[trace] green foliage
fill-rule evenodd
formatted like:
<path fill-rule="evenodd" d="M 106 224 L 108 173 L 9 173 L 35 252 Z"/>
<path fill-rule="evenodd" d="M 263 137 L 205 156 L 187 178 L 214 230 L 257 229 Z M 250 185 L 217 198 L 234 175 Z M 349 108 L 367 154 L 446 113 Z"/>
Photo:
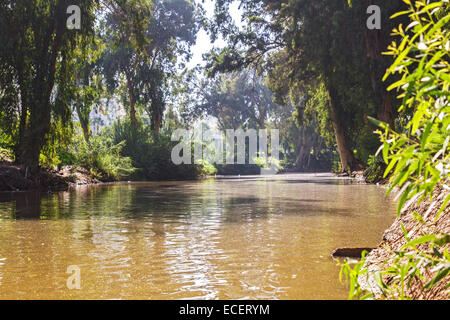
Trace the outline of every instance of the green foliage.
<path fill-rule="evenodd" d="M 234 25 L 227 11 L 231 0 L 217 0 L 216 5 L 216 25 L 212 26 L 213 32 L 219 32 L 229 41 L 229 46 L 220 51 L 215 49 L 210 55 L 208 67 L 211 74 L 233 70 L 252 65 L 265 72 L 271 89 L 275 92 L 278 98 L 288 97 L 293 101 L 299 118 L 304 121 L 299 121 L 300 128 L 312 126 L 329 142 L 334 141 L 340 154 L 342 168 L 358 169 L 368 156 L 376 151 L 376 136 L 371 133 L 365 120 L 369 115 L 376 116 L 389 123 L 394 123 L 397 103 L 385 89 L 389 85 L 382 82 L 381 77 L 392 60 L 383 56 L 381 51 L 388 43 L 391 22 L 387 19 L 389 14 L 397 11 L 401 4 L 395 1 L 387 1 L 383 3 L 382 30 L 365 30 L 367 5 L 364 1 L 354 2 L 350 8 L 347 1 L 307 0 L 242 0 L 241 5 L 244 20 L 247 24 L 245 29 L 241 30 Z M 359 150 L 355 155 L 351 150 Z M 308 123 L 311 118 L 316 120 Z"/>
<path fill-rule="evenodd" d="M 119 94 L 129 114 L 135 130 L 137 126 L 136 114 L 140 109 L 148 115 L 150 119 L 152 130 L 158 131 L 166 108 L 170 83 L 181 66 L 181 62 L 190 55 L 190 48 L 195 42 L 195 36 L 198 31 L 201 15 L 194 3 L 186 0 L 154 0 L 151 7 L 144 10 L 132 7 L 140 17 L 146 18 L 141 25 L 139 34 L 135 34 L 134 20 L 127 15 L 129 3 L 125 3 L 125 9 L 120 6 L 108 15 L 106 21 L 106 29 L 115 31 L 103 33 L 103 39 L 108 47 L 103 53 L 100 63 L 109 92 Z"/>
<path fill-rule="evenodd" d="M 403 132 L 396 132 L 387 124 L 371 118 L 372 122 L 382 128 L 379 132 L 383 144 L 380 151 L 387 166 L 384 176 L 391 174 L 389 192 L 398 187 L 398 215 L 408 199 L 416 196 L 418 204 L 428 197 L 432 201 L 436 190 L 450 191 L 448 184 L 450 172 L 450 145 L 450 107 L 448 98 L 450 81 L 450 58 L 450 18 L 448 1 L 426 2 L 403 0 L 410 8 L 392 16 L 407 15 L 411 21 L 407 27 L 401 25 L 392 32 L 401 38 L 400 43 L 392 42 L 387 53 L 397 58 L 387 72 L 385 78 L 396 73 L 400 73 L 401 79 L 389 87 L 390 90 L 397 89 L 403 101 L 402 109 L 410 109 L 414 111 Z M 422 290 L 429 290 L 448 275 L 450 259 L 448 252 L 449 235 L 426 234 L 417 239 L 410 239 L 407 231 L 403 228 L 406 243 L 399 252 L 394 252 L 395 257 L 377 276 L 378 286 L 385 297 L 402 299 L 409 298 L 404 291 L 416 280 L 421 281 L 425 280 L 424 270 L 433 274 L 432 280 L 422 285 Z M 347 267 L 343 269 L 346 273 L 353 272 L 351 279 L 356 282 L 356 275 L 361 272 L 366 272 L 359 263 L 352 272 Z M 450 195 L 447 195 L 435 219 L 447 208 Z M 358 286 L 353 286 L 351 296 L 360 294 Z M 417 214 L 416 219 L 423 224 L 423 218 Z M 388 283 L 385 282 L 383 276 L 392 280 Z"/>
<path fill-rule="evenodd" d="M 54 150 L 46 150 L 41 154 L 42 149 L 49 148 L 48 139 L 53 135 L 52 131 L 55 123 L 61 122 L 65 124 L 69 123 L 71 114 L 70 105 L 71 101 L 74 96 L 74 59 L 78 52 L 86 50 L 94 34 L 94 12 L 97 7 L 98 1 L 35 0 L 31 1 L 0 1 L 0 41 L 2 45 L 0 49 L 0 90 L 2 94 L 0 100 L 0 118 L 8 119 L 10 124 L 4 127 L 9 134 L 13 135 L 14 148 L 16 161 L 36 169 L 40 160 L 46 164 L 53 164 L 51 154 Z M 67 15 L 66 10 L 69 5 L 79 5 L 83 17 L 80 31 L 76 32 L 67 29 L 66 24 Z"/>
<path fill-rule="evenodd" d="M 219 130 L 245 128 L 262 129 L 267 127 L 270 118 L 276 117 L 284 106 L 273 102 L 273 94 L 265 84 L 264 79 L 257 75 L 255 70 L 248 69 L 240 72 L 219 75 L 212 79 L 203 79 L 196 89 L 197 98 L 194 103 L 182 112 L 189 113 L 189 117 L 194 119 L 203 116 L 211 116 L 217 119 Z"/>
<path fill-rule="evenodd" d="M 435 2 L 431 4 L 418 3 L 402 14 L 408 14 L 412 21 L 405 30 L 401 24 L 393 33 L 403 38 L 400 44 L 393 42 L 387 53 L 396 57 L 394 64 L 389 69 L 385 77 L 397 72 L 401 74 L 401 80 L 393 84 L 389 89 L 396 89 L 400 91 L 399 97 L 403 99 L 402 109 L 410 108 L 414 110 L 413 118 L 407 124 L 405 132 L 397 133 L 386 124 L 378 123 L 382 130 L 378 131 L 384 144 L 380 149 L 388 166 L 384 176 L 392 172 L 390 192 L 396 187 L 401 188 L 401 200 L 399 204 L 399 212 L 404 203 L 415 195 L 420 194 L 419 202 L 427 197 L 431 197 L 436 187 L 440 187 L 450 191 L 446 183 L 450 172 L 450 107 L 448 98 L 450 82 L 449 45 L 450 31 L 449 33 L 450 14 L 440 17 L 436 13 L 449 5 L 445 2 Z"/>
<path fill-rule="evenodd" d="M 337 263 L 341 268 L 339 275 L 339 280 L 343 283 L 347 283 L 349 287 L 349 293 L 348 300 L 358 299 L 365 300 L 373 297 L 373 294 L 367 293 L 363 291 L 359 283 L 359 278 L 362 276 L 367 275 L 368 270 L 363 268 L 365 263 L 368 252 L 364 251 L 362 254 L 362 257 L 360 261 L 345 261 L 345 263 Z"/>
<path fill-rule="evenodd" d="M 330 116 L 328 103 L 329 103 L 326 89 L 323 82 L 316 87 L 311 88 L 305 96 L 305 105 L 303 115 L 301 113 L 302 108 L 298 105 L 293 116 L 296 118 L 298 127 L 314 125 L 315 129 L 324 140 L 325 144 L 328 146 L 334 146 L 336 142 L 333 132 L 333 129 Z"/>
<path fill-rule="evenodd" d="M 189 124 L 203 118 L 212 117 L 216 119 L 218 129 L 224 131 L 228 129 L 249 129 L 262 130 L 279 129 L 281 158 L 287 162 L 287 158 L 291 160 L 288 164 L 292 165 L 299 150 L 298 141 L 299 130 L 296 126 L 292 114 L 294 109 L 290 103 L 285 101 L 275 101 L 275 97 L 261 76 L 253 69 L 246 69 L 239 72 L 218 75 L 210 79 L 205 79 L 193 72 L 185 76 L 186 86 L 184 93 L 185 103 L 181 109 L 182 116 Z M 188 99 L 193 96 L 192 102 Z M 248 170 L 253 172 L 255 168 Z"/>
<path fill-rule="evenodd" d="M 50 132 L 46 135 L 46 143 L 42 148 L 40 153 L 39 164 L 44 167 L 51 168 L 56 168 L 60 166 L 62 161 L 59 156 L 63 150 L 67 149 L 72 143 L 72 136 L 74 132 L 72 125 L 69 123 L 67 124 L 60 120 L 58 120 L 51 123 L 51 128 Z"/>
<path fill-rule="evenodd" d="M 109 87 L 111 95 L 119 94 L 130 112 L 130 117 L 135 117 L 136 107 L 144 110 L 149 116 L 153 130 L 158 131 L 165 108 L 167 87 L 174 74 L 189 55 L 189 48 L 195 41 L 195 36 L 202 21 L 201 11 L 196 4 L 186 0 L 135 0 L 131 1 L 113 0 L 98 1 L 64 0 L 9 0 L 0 2 L 0 43 L 0 134 L 2 147 L 14 149 L 16 161 L 36 169 L 39 165 L 54 166 L 59 164 L 56 145 L 60 137 L 59 127 L 70 125 L 75 110 L 87 142 L 90 136 L 90 114 L 94 106 L 99 104 L 104 95 L 104 87 Z M 68 5 L 78 5 L 81 10 L 81 30 L 69 30 L 66 26 Z"/>
<path fill-rule="evenodd" d="M 255 164 L 262 168 L 270 169 L 269 168 L 279 171 L 283 170 L 280 160 L 278 160 L 272 157 L 268 157 L 268 159 L 265 159 L 267 158 L 263 156 L 259 156 L 254 159 Z"/>
<path fill-rule="evenodd" d="M 142 180 L 163 180 L 186 179 L 194 179 L 203 174 L 208 174 L 208 172 L 213 172 L 209 164 L 205 163 L 194 165 L 174 165 L 171 159 L 171 152 L 178 142 L 171 141 L 171 136 L 163 132 L 158 136 L 151 130 L 150 126 L 140 123 L 136 132 L 129 120 L 119 120 L 110 127 L 106 129 L 107 134 L 112 140 L 114 144 L 123 144 L 122 154 L 132 159 L 133 166 L 139 169 L 134 176 L 135 179 Z"/>
<path fill-rule="evenodd" d="M 370 156 L 367 162 L 367 167 L 365 171 L 366 182 L 371 183 L 377 183 L 383 180 L 383 175 L 385 171 L 386 167 L 386 165 L 383 160 L 381 156 L 377 156 L 374 155 Z"/>
<path fill-rule="evenodd" d="M 214 165 L 204 160 L 201 160 L 199 164 L 200 166 L 200 170 L 199 174 L 202 176 L 208 176 L 217 174 L 218 170 Z"/>
<path fill-rule="evenodd" d="M 304 88 L 306 90 L 301 97 L 299 94 L 300 89 L 292 89 L 290 95 L 290 99 L 295 107 L 293 116 L 299 129 L 301 145 L 299 146 L 296 167 L 300 169 L 308 169 L 305 163 L 309 163 L 310 167 L 314 168 L 311 163 L 311 158 L 319 162 L 319 169 L 324 169 L 331 168 L 333 172 L 341 172 L 339 160 L 339 155 L 336 159 L 338 163 L 334 163 L 335 146 L 336 142 L 329 110 L 329 101 L 326 89 L 323 83 L 315 87 L 316 86 Z"/>
<path fill-rule="evenodd" d="M 357 262 L 353 261 L 347 261 L 344 263 L 337 263 L 341 266 L 340 277 L 341 282 L 346 281 L 349 286 L 349 299 L 359 299 L 363 300 L 376 297 L 375 291 L 380 292 L 383 298 L 388 299 L 410 300 L 411 298 L 407 293 L 407 289 L 409 289 L 414 285 L 420 284 L 423 291 L 430 290 L 450 273 L 450 254 L 448 250 L 448 245 L 450 241 L 449 235 L 425 235 L 414 240 L 409 239 L 406 231 L 404 236 L 408 242 L 398 251 L 392 252 L 393 256 L 391 260 L 387 261 L 380 271 L 372 275 L 376 283 L 376 288 L 372 288 L 368 291 L 361 288 L 360 283 L 364 278 L 370 287 L 369 271 L 364 267 L 367 253 L 363 253 L 361 260 Z M 427 280 L 430 269 L 433 274 L 432 280 Z M 429 250 L 423 250 L 424 246 Z"/>
<path fill-rule="evenodd" d="M 128 178 L 137 170 L 132 166 L 132 162 L 130 158 L 122 156 L 121 153 L 125 143 L 123 142 L 116 144 L 105 135 L 92 136 L 88 144 L 81 136 L 77 136 L 73 149 L 73 155 L 75 156 L 74 163 L 75 165 L 89 169 L 94 176 L 100 179 L 119 180 Z"/>
<path fill-rule="evenodd" d="M 57 156 L 59 160 L 59 162 L 58 167 L 69 166 L 75 165 L 76 161 L 76 156 L 72 153 L 68 151 L 62 150 L 58 150 L 57 152 Z"/>

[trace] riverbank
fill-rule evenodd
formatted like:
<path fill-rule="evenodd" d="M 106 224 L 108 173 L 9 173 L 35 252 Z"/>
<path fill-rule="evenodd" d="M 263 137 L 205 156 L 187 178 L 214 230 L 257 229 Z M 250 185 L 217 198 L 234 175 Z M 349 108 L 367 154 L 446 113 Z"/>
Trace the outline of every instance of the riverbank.
<path fill-rule="evenodd" d="M 38 172 L 32 173 L 23 166 L 4 161 L 0 163 L 0 192 L 11 192 L 35 190 L 56 191 L 65 191 L 71 186 L 77 185 L 96 184 L 103 182 L 111 182 L 106 180 L 100 180 L 92 176 L 92 175 L 87 169 L 70 166 L 63 167 L 59 170 L 40 168 Z"/>
<path fill-rule="evenodd" d="M 32 173 L 23 166 L 14 163 L 10 161 L 0 161 L 0 192 L 11 192 L 37 190 L 48 191 L 67 191 L 71 186 L 95 184 L 114 182 L 121 182 L 116 180 L 94 176 L 88 169 L 75 166 L 65 166 L 57 170 L 49 168 L 40 168 L 37 173 Z M 346 173 L 340 174 L 336 174 L 337 177 L 354 179 L 360 182 L 366 182 L 365 179 L 364 171 L 356 171 L 350 175 Z M 222 175 L 206 175 L 201 178 L 209 178 L 228 177 Z"/>
<path fill-rule="evenodd" d="M 379 271 L 387 269 L 393 265 L 394 260 L 397 256 L 395 252 L 402 251 L 402 247 L 407 243 L 402 229 L 402 225 L 408 233 L 409 240 L 414 240 L 428 234 L 445 235 L 450 235 L 450 205 L 441 214 L 437 220 L 436 217 L 445 199 L 449 192 L 444 190 L 439 189 L 434 193 L 433 202 L 426 200 L 418 205 L 416 198 L 411 199 L 404 207 L 400 215 L 391 226 L 384 233 L 382 241 L 378 247 L 370 252 L 366 259 L 364 267 L 368 269 L 368 276 L 359 276 L 359 282 L 363 290 L 366 290 L 374 293 L 377 299 L 384 298 L 391 299 L 395 299 L 395 296 L 389 296 L 385 297 L 379 288 L 376 281 L 375 276 Z M 427 267 L 422 264 L 419 268 L 420 274 L 425 275 L 424 279 L 414 278 L 409 287 L 405 287 L 405 296 L 415 300 L 444 300 L 449 299 L 449 291 L 447 287 L 450 282 L 450 275 L 446 277 L 430 290 L 422 290 L 423 286 L 427 283 L 435 276 L 430 267 Z M 426 252 L 431 250 L 428 244 L 422 244 L 417 248 Z M 389 284 L 393 280 L 391 276 L 383 276 L 384 283 Z M 416 212 L 422 218 L 417 220 Z M 450 247 L 448 243 L 445 248 L 449 250 Z M 430 252 L 431 256 L 435 253 Z"/>

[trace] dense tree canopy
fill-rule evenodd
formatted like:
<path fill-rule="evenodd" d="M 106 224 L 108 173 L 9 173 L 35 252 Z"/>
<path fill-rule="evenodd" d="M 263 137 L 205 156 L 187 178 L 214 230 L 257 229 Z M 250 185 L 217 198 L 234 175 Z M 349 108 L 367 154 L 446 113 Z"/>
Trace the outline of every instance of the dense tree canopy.
<path fill-rule="evenodd" d="M 383 7 L 382 30 L 368 30 L 366 26 L 367 15 L 366 11 L 369 4 L 377 4 L 376 1 L 356 1 L 350 7 L 347 0 L 333 1 L 302 0 L 290 1 L 281 0 L 277 1 L 240 1 L 246 27 L 240 30 L 233 24 L 227 8 L 232 0 L 219 0 L 216 7 L 216 23 L 213 27 L 214 32 L 221 32 L 228 40 L 229 46 L 224 49 L 211 52 L 209 65 L 211 73 L 231 71 L 248 65 L 256 65 L 267 72 L 270 86 L 280 97 L 311 96 L 320 88 L 324 88 L 328 102 L 328 109 L 320 108 L 318 123 L 327 118 L 331 122 L 343 170 L 358 168 L 376 148 L 377 140 L 367 122 L 367 116 L 374 116 L 394 126 L 397 101 L 385 90 L 386 86 L 381 80 L 383 73 L 391 60 L 382 56 L 382 51 L 386 48 L 393 23 L 389 19 L 390 15 L 401 9 L 403 3 L 393 1 L 377 3 Z"/>
<path fill-rule="evenodd" d="M 134 129 L 137 129 L 136 107 L 140 107 L 148 114 L 153 131 L 158 132 L 165 108 L 165 95 L 170 77 L 176 73 L 181 57 L 189 57 L 189 48 L 195 42 L 196 34 L 202 20 L 201 13 L 195 5 L 186 0 L 84 1 L 37 0 L 31 1 L 2 1 L 0 5 L 1 40 L 3 44 L 0 53 L 1 84 L 0 111 L 2 146 L 14 149 L 16 161 L 36 169 L 50 153 L 54 155 L 55 147 L 71 136 L 72 111 L 75 111 L 86 140 L 90 138 L 90 116 L 93 105 L 102 103 L 101 98 L 119 96 L 127 109 Z M 81 8 L 81 29 L 72 30 L 65 26 L 68 18 L 67 9 L 72 4 Z"/>
<path fill-rule="evenodd" d="M 141 42 L 132 40 L 137 38 L 130 37 L 133 27 L 127 24 L 121 32 L 105 32 L 103 36 L 108 49 L 104 53 L 102 60 L 102 70 L 105 75 L 108 88 L 112 92 L 123 84 L 122 100 L 129 111 L 130 118 L 134 128 L 137 128 L 136 107 L 141 106 L 149 116 L 153 130 L 159 131 L 165 107 L 167 86 L 169 77 L 175 74 L 179 67 L 178 60 L 183 56 L 188 57 L 190 52 L 189 48 L 195 41 L 198 28 L 201 21 L 193 4 L 185 0 L 176 0 L 166 1 L 156 0 L 147 16 L 148 20 L 144 28 Z M 107 15 L 106 30 L 121 30 L 119 18 L 113 14 Z"/>
<path fill-rule="evenodd" d="M 282 149 L 296 169 L 331 168 L 338 152 L 341 171 L 363 168 L 377 150 L 379 141 L 368 118 L 374 117 L 394 127 L 401 127 L 408 115 L 396 113 L 400 102 L 387 87 L 396 80 L 394 76 L 383 83 L 382 76 L 393 59 L 382 54 L 392 39 L 390 32 L 396 24 L 405 23 L 406 17 L 400 16 L 394 22 L 389 16 L 405 7 L 402 1 L 250 0 L 239 0 L 243 23 L 240 28 L 233 21 L 229 9 L 234 0 L 217 0 L 213 20 L 207 22 L 200 4 L 185 0 L 113 0 L 91 1 L 35 0 L 31 7 L 29 1 L 2 1 L 0 15 L 2 47 L 0 51 L 0 125 L 1 147 L 13 151 L 16 162 L 35 169 L 40 165 L 55 165 L 61 162 L 61 154 L 73 151 L 72 141 L 80 130 L 88 146 L 91 142 L 93 123 L 101 123 L 106 113 L 114 121 L 123 116 L 116 128 L 120 134 L 110 141 L 121 144 L 121 136 L 125 141 L 121 154 L 132 157 L 140 152 L 142 146 L 156 142 L 162 127 L 166 133 L 174 131 L 163 123 L 165 118 L 174 126 L 192 126 L 202 115 L 216 118 L 220 129 L 235 128 L 280 129 Z M 228 45 L 221 49 L 213 49 L 206 57 L 207 67 L 185 70 L 197 33 L 203 27 L 208 27 L 213 40 L 221 36 Z M 366 26 L 368 5 L 379 5 L 382 9 L 381 30 L 369 30 Z M 67 7 L 74 4 L 81 8 L 81 30 L 71 30 L 66 27 Z M 118 117 L 110 114 L 118 110 L 125 113 Z M 99 118 L 91 117 L 94 110 Z"/>
<path fill-rule="evenodd" d="M 38 0 L 32 1 L 2 1 L 0 5 L 0 20 L 2 24 L 0 59 L 1 69 L 6 71 L 0 74 L 1 88 L 5 92 L 0 99 L 1 117 L 10 124 L 7 128 L 10 134 L 14 136 L 13 142 L 17 161 L 24 163 L 34 168 L 38 166 L 41 149 L 46 145 L 48 136 L 58 124 L 67 123 L 71 118 L 71 107 L 70 103 L 75 94 L 74 72 L 76 56 L 87 49 L 94 35 L 94 11 L 97 6 L 96 1 L 51 1 Z M 68 30 L 66 26 L 67 15 L 66 10 L 71 4 L 79 4 L 82 8 L 82 20 L 81 31 Z"/>

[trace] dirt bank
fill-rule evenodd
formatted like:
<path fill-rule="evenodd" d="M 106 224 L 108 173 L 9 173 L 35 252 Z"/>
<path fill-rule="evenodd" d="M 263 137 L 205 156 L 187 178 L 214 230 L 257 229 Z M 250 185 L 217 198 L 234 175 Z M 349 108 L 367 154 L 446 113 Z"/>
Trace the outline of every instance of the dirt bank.
<path fill-rule="evenodd" d="M 433 203 L 427 200 L 418 205 L 416 203 L 416 199 L 411 199 L 404 207 L 400 216 L 391 227 L 386 230 L 384 234 L 382 243 L 368 255 L 365 266 L 369 269 L 369 278 L 364 276 L 360 277 L 359 281 L 363 289 L 375 292 L 377 298 L 382 298 L 381 292 L 378 288 L 374 278 L 374 274 L 381 269 L 385 269 L 392 265 L 392 261 L 396 256 L 393 251 L 400 251 L 402 247 L 406 242 L 401 226 L 402 223 L 406 229 L 411 240 L 417 239 L 427 234 L 450 234 L 450 206 L 440 215 L 439 219 L 435 220 L 437 214 L 444 200 L 448 193 L 443 190 L 436 190 Z M 425 275 L 424 281 L 416 278 L 413 281 L 410 288 L 406 288 L 406 296 L 415 299 L 423 299 L 427 300 L 446 299 L 450 299 L 449 290 L 444 288 L 450 283 L 450 275 L 445 278 L 430 290 L 424 291 L 420 289 L 432 279 L 433 275 L 428 268 L 423 267 L 422 270 Z M 421 223 L 414 219 L 413 212 L 418 213 L 424 220 L 425 224 Z M 388 285 L 392 279 L 388 275 L 382 278 Z M 418 248 L 422 250 L 428 251 L 429 247 L 425 244 Z"/>
<path fill-rule="evenodd" d="M 72 185 L 93 184 L 102 182 L 94 178 L 93 178 L 88 170 L 82 168 L 68 167 L 64 167 L 59 170 L 55 170 L 42 168 L 36 173 L 32 173 L 23 166 L 14 164 L 10 162 L 0 162 L 0 192 L 5 191 L 14 191 L 41 190 L 62 191 L 66 190 Z"/>

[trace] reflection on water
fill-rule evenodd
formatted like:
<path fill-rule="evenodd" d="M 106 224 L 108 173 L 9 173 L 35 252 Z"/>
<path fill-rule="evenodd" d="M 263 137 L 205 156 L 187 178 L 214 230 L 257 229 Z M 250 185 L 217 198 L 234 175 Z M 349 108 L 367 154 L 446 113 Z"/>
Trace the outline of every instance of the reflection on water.
<path fill-rule="evenodd" d="M 345 299 L 348 291 L 338 282 L 338 269 L 329 252 L 338 247 L 368 247 L 377 245 L 385 228 L 393 222 L 396 206 L 384 196 L 384 190 L 374 186 L 356 184 L 327 175 L 296 174 L 270 177 L 260 177 L 189 182 L 141 183 L 81 187 L 71 191 L 51 195 L 34 193 L 0 194 L 0 299 L 192 299 Z M 71 264 L 81 267 L 81 290 L 70 290 L 66 287 L 67 269 Z"/>

